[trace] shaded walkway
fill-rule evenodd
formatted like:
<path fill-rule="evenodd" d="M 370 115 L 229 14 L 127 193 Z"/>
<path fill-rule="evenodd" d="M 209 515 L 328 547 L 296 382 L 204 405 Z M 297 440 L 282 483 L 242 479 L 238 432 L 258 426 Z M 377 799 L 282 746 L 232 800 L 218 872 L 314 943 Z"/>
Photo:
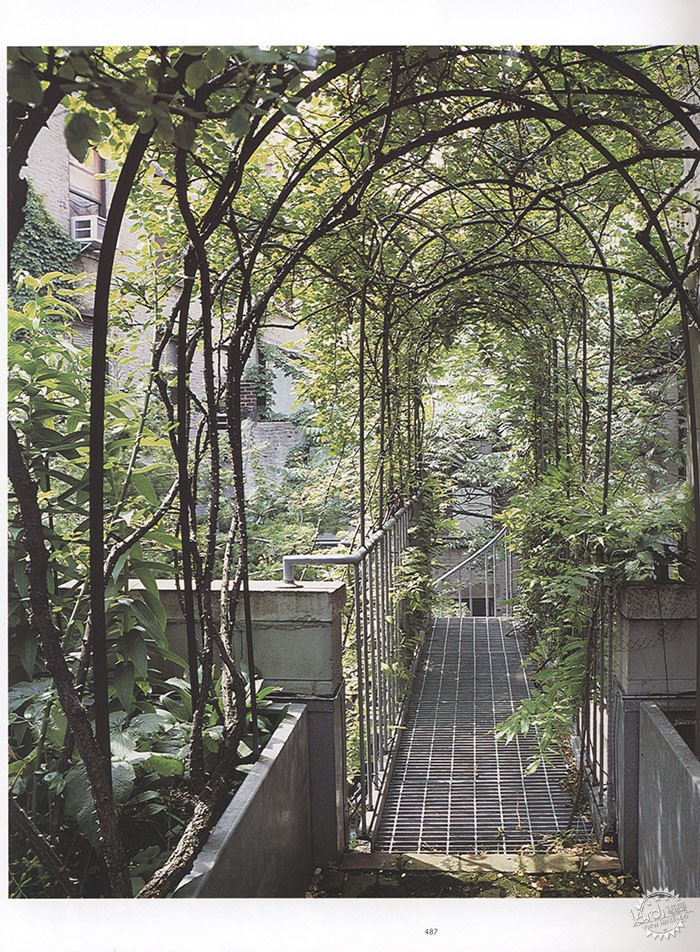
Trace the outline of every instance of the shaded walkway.
<path fill-rule="evenodd" d="M 554 839 L 565 832 L 570 817 L 571 799 L 560 783 L 567 778 L 563 757 L 554 759 L 554 764 L 541 766 L 534 775 L 527 777 L 523 774 L 537 747 L 533 735 L 519 736 L 509 745 L 497 742 L 491 729 L 506 718 L 531 690 L 522 666 L 524 650 L 509 618 L 466 618 L 436 619 L 417 677 L 374 847 L 384 852 L 511 853 L 526 848 L 540 853 L 553 845 Z M 586 821 L 578 817 L 574 831 L 575 839 L 586 840 L 590 831 Z"/>

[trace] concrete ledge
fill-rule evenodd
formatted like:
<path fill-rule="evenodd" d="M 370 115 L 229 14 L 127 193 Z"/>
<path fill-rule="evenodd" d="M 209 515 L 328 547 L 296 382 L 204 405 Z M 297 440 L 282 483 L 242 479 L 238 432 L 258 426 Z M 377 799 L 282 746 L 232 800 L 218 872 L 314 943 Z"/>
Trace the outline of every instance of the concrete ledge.
<path fill-rule="evenodd" d="M 640 707 L 639 834 L 639 877 L 644 889 L 667 888 L 684 897 L 700 897 L 700 784 L 700 763 L 658 706 L 645 701 Z"/>
<path fill-rule="evenodd" d="M 174 898 L 282 898 L 303 897 L 313 872 L 309 793 L 308 720 L 305 705 L 295 704 L 290 707 L 262 753 L 217 824 L 195 862 L 192 870 L 182 881 L 174 893 Z"/>

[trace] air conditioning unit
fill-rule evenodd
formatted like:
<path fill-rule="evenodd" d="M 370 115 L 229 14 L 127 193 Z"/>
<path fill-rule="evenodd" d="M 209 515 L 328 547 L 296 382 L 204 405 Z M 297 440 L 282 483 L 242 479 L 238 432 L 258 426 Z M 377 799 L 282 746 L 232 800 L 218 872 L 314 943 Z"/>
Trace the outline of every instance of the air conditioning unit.
<path fill-rule="evenodd" d="M 97 215 L 91 215 L 87 216 L 76 216 L 71 219 L 71 231 L 73 239 L 80 242 L 82 246 L 92 245 L 97 246 L 101 245 L 105 227 L 106 221 L 107 220 Z"/>

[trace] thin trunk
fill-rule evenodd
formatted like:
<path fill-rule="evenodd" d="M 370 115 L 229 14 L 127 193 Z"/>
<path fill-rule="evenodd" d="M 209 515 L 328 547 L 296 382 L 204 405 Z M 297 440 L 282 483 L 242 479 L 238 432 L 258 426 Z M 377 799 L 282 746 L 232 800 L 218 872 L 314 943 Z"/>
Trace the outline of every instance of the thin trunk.
<path fill-rule="evenodd" d="M 241 416 L 241 382 L 244 364 L 240 351 L 238 338 L 234 337 L 229 353 L 229 375 L 228 379 L 230 398 L 227 414 L 232 455 L 237 517 L 239 537 L 239 576 L 241 580 L 243 597 L 244 621 L 250 695 L 252 730 L 254 753 L 257 758 L 259 747 L 257 719 L 257 703 L 255 685 L 255 666 L 249 581 L 248 558 L 248 536 L 245 503 L 245 487 Z M 239 676 L 233 678 L 229 672 L 230 683 L 236 702 L 237 717 L 245 722 L 245 700 L 243 679 Z"/>
<path fill-rule="evenodd" d="M 119 233 L 132 187 L 150 138 L 150 134 L 137 133 L 132 141 L 119 176 L 109 210 L 102 243 L 95 288 L 90 391 L 89 487 L 90 610 L 93 662 L 94 708 L 96 739 L 105 759 L 107 784 L 111 790 L 111 761 L 108 685 L 108 671 L 104 573 L 105 549 L 104 464 L 105 406 L 107 375 L 107 345 L 111 280 Z"/>
<path fill-rule="evenodd" d="M 45 663 L 56 687 L 58 697 L 85 766 L 98 820 L 103 858 L 113 896 L 122 898 L 131 896 L 128 866 L 119 831 L 117 814 L 111 791 L 109 763 L 94 737 L 88 712 L 77 693 L 74 681 L 61 646 L 61 633 L 52 621 L 47 583 L 49 556 L 46 546 L 36 486 L 25 463 L 15 431 L 10 425 L 8 432 L 8 471 L 20 509 L 24 531 L 23 541 L 29 557 L 29 583 L 30 623 L 39 637 Z"/>
<path fill-rule="evenodd" d="M 360 318 L 359 335 L 360 340 L 359 345 L 359 471 L 360 519 L 360 544 L 364 546 L 366 537 L 366 527 L 365 508 L 366 504 L 365 491 L 365 360 L 366 293 L 368 289 L 365 284 L 360 297 L 359 314 Z"/>
<path fill-rule="evenodd" d="M 190 422 L 188 389 L 189 365 L 187 342 L 190 304 L 196 266 L 194 253 L 189 251 L 185 261 L 185 281 L 180 300 L 179 319 L 177 342 L 177 455 L 179 498 L 179 523 L 182 565 L 182 580 L 190 685 L 193 707 L 199 702 L 199 682 L 198 669 L 199 663 L 193 585 L 193 558 L 191 532 L 192 508 L 193 510 L 189 464 Z"/>

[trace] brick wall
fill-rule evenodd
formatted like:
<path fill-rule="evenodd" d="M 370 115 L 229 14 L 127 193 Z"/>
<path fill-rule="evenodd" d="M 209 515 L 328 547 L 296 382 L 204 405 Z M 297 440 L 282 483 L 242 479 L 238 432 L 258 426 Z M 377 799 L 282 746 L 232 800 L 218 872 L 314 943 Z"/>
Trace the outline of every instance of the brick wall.
<path fill-rule="evenodd" d="M 252 382 L 246 381 L 242 381 L 241 386 L 241 414 L 244 419 L 250 419 L 257 422 L 259 416 L 259 403 L 256 385 Z"/>

